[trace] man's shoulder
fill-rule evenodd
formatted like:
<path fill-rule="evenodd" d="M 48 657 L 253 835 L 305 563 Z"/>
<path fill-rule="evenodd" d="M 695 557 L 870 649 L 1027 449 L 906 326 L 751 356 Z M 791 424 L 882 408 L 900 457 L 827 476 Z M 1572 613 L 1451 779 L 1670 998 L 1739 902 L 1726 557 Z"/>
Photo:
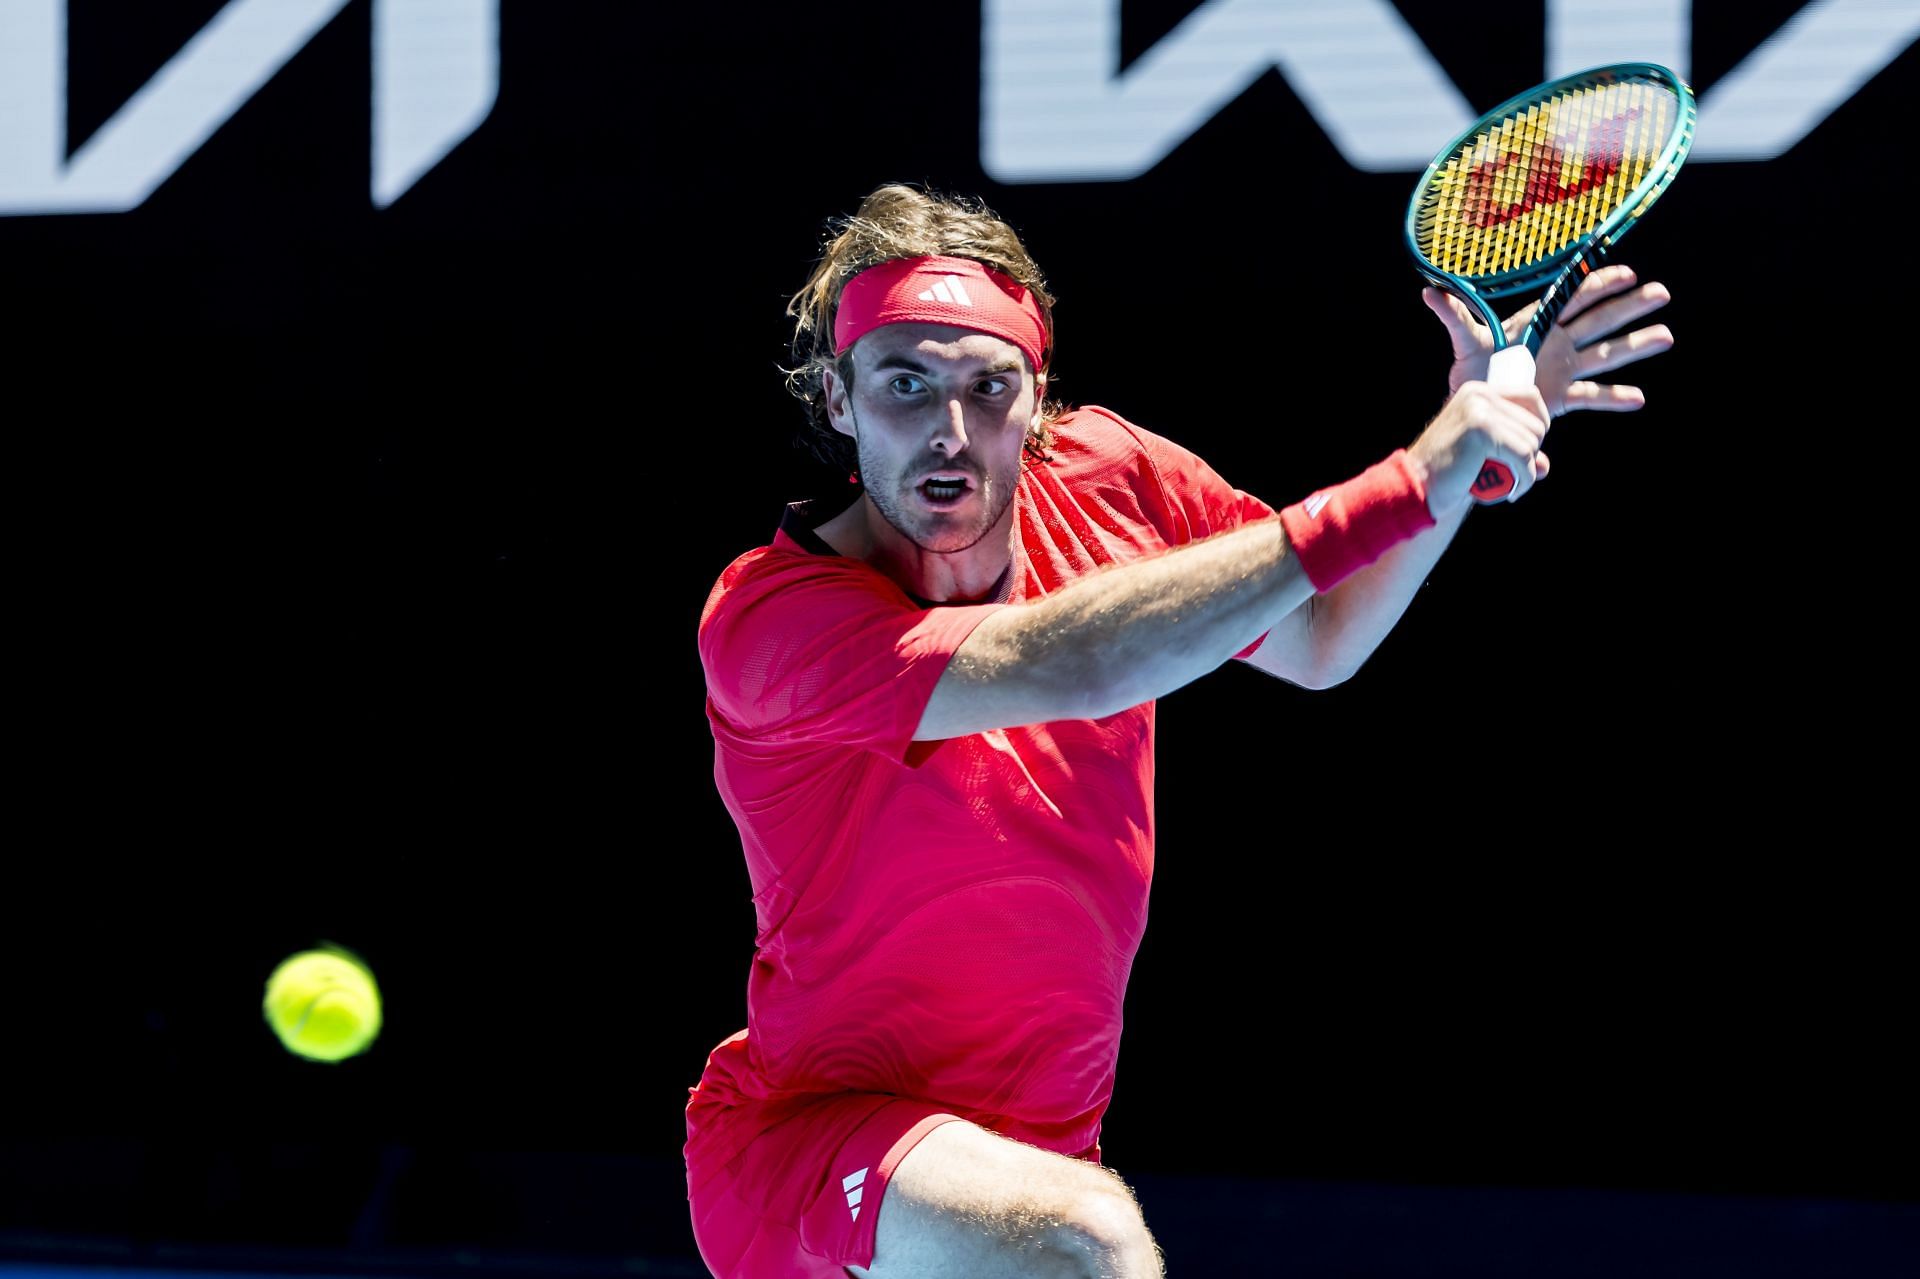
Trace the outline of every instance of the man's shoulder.
<path fill-rule="evenodd" d="M 905 599 L 897 586 L 866 562 L 839 555 L 822 554 L 801 544 L 781 530 L 770 543 L 740 554 L 721 572 L 712 587 L 701 614 L 700 629 L 703 634 L 730 620 L 737 621 L 749 612 L 764 613 L 768 604 L 801 615 L 821 602 L 823 586 L 843 607 L 850 603 L 849 589 L 876 608 L 891 605 Z"/>
<path fill-rule="evenodd" d="M 818 554 L 797 544 L 783 531 L 776 533 L 770 542 L 739 554 L 719 573 L 709 594 L 708 611 L 723 597 L 737 592 L 762 588 L 774 583 L 789 583 L 803 578 L 838 575 L 854 562 L 838 557 Z"/>
<path fill-rule="evenodd" d="M 1050 468 L 1062 482 L 1073 484 L 1083 482 L 1164 485 L 1183 483 L 1198 457 L 1165 436 L 1148 429 L 1104 406 L 1090 405 L 1075 408 L 1055 421 L 1054 441 L 1049 451 Z"/>
<path fill-rule="evenodd" d="M 1054 421 L 1050 459 L 1057 466 L 1103 471 L 1118 467 L 1150 468 L 1153 435 L 1118 413 L 1099 404 L 1073 407 Z"/>
<path fill-rule="evenodd" d="M 1057 435 L 1069 436 L 1089 446 L 1117 446 L 1138 445 L 1143 433 L 1139 427 L 1119 413 L 1101 404 L 1076 405 L 1063 413 L 1053 424 Z"/>

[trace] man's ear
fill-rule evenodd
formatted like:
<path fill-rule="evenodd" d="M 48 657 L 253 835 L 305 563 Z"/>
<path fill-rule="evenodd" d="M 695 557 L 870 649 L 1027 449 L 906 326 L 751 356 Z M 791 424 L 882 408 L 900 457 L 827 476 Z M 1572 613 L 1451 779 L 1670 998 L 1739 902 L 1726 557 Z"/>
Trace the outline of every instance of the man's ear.
<path fill-rule="evenodd" d="M 829 421 L 834 430 L 851 438 L 856 438 L 851 411 L 848 401 L 849 389 L 839 377 L 835 369 L 829 368 L 822 371 L 822 384 Z"/>
<path fill-rule="evenodd" d="M 1044 374 L 1035 376 L 1034 410 L 1030 420 L 1029 431 L 1038 431 L 1044 414 L 1044 407 L 1047 384 L 1047 380 Z"/>

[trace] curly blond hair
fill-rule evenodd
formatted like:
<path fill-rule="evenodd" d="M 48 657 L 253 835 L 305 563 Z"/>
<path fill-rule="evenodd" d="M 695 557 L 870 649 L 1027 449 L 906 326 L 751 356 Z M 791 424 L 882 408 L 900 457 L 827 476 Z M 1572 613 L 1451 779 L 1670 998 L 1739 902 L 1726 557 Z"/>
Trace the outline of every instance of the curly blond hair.
<path fill-rule="evenodd" d="M 836 468 L 855 464 L 855 442 L 833 428 L 827 414 L 823 375 L 830 368 L 845 381 L 852 377 L 851 354 L 836 356 L 833 350 L 834 317 L 845 284 L 861 272 L 892 259 L 931 256 L 967 257 L 1008 275 L 1030 290 L 1040 309 L 1046 337 L 1044 364 L 1034 374 L 1045 377 L 1052 364 L 1054 300 L 1038 267 L 1013 229 L 978 199 L 946 195 L 904 184 L 885 184 L 866 196 L 853 215 L 830 220 L 825 248 L 805 285 L 790 299 L 786 311 L 795 321 L 792 343 L 792 367 L 785 369 L 788 388 L 807 408 L 809 426 L 803 441 L 819 459 Z M 1026 441 L 1030 451 L 1043 455 L 1052 442 L 1051 424 L 1065 411 L 1060 402 L 1045 400 L 1039 422 Z"/>

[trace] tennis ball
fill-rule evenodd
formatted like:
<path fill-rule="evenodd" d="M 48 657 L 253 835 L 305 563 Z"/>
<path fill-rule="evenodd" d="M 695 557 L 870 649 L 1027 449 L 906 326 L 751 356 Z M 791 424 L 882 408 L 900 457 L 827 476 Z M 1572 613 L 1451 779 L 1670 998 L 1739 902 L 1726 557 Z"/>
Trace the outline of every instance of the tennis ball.
<path fill-rule="evenodd" d="M 356 956 L 340 948 L 329 946 L 293 954 L 277 966 L 267 981 L 263 1006 L 266 1021 L 288 1050 L 311 1061 L 338 1062 L 367 1050 L 381 1028 L 381 998 L 370 969 Z"/>

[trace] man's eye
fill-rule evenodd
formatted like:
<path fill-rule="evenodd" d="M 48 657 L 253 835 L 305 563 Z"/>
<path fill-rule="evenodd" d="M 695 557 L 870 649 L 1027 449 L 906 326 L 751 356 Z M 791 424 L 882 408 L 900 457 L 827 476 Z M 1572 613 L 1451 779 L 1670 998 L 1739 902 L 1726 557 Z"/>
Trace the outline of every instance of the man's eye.
<path fill-rule="evenodd" d="M 1009 388 L 1009 383 L 1006 379 L 998 378 L 992 378 L 981 381 L 978 388 L 985 395 L 999 395 L 1005 393 Z"/>
<path fill-rule="evenodd" d="M 899 375 L 892 378 L 889 382 L 889 389 L 898 394 L 916 394 L 922 387 L 920 379 L 907 375 Z"/>

